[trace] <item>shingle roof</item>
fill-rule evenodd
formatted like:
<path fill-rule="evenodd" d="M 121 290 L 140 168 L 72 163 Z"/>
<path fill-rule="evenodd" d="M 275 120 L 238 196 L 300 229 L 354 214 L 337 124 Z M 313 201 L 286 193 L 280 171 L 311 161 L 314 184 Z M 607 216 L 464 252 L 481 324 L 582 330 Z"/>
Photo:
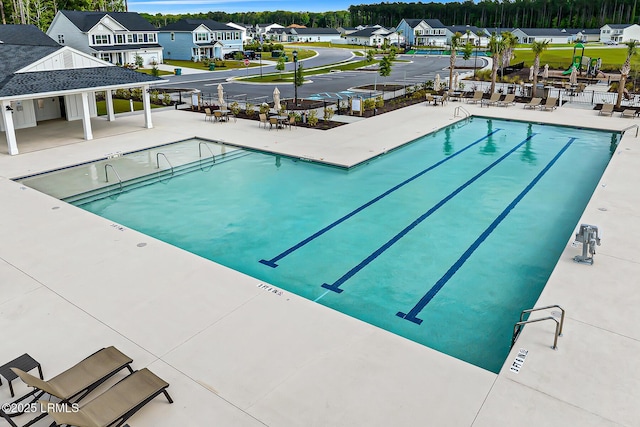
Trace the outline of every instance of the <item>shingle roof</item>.
<path fill-rule="evenodd" d="M 634 24 L 607 24 L 610 28 L 615 29 L 624 29 Z"/>
<path fill-rule="evenodd" d="M 382 28 L 378 28 L 370 27 L 355 32 L 348 35 L 351 37 L 371 37 L 375 31 L 378 31 Z M 381 35 L 384 35 L 389 34 L 389 31 L 383 28 L 382 29 L 384 31 Z"/>
<path fill-rule="evenodd" d="M 443 28 L 445 27 L 439 19 L 424 19 L 423 21 L 432 28 Z"/>
<path fill-rule="evenodd" d="M 481 31 L 478 27 L 465 25 L 462 25 L 458 26 L 449 26 L 447 27 L 450 31 L 454 33 L 459 32 L 464 36 L 465 35 L 467 30 L 471 32 L 472 34 L 476 34 L 480 31 Z"/>
<path fill-rule="evenodd" d="M 571 34 L 560 29 L 552 28 L 517 28 L 529 36 L 568 36 Z"/>
<path fill-rule="evenodd" d="M 211 20 L 183 19 L 172 23 L 160 28 L 158 31 L 183 31 L 190 32 L 198 28 L 201 24 L 205 26 L 211 30 L 228 30 L 237 31 L 237 28 L 231 27 L 226 24 Z"/>
<path fill-rule="evenodd" d="M 54 47 L 52 46 L 33 46 L 26 50 L 23 45 L 19 45 L 3 43 L 4 44 L 0 44 L 0 80 L 11 75 L 16 71 L 34 62 L 38 59 L 46 56 L 62 48 L 61 46 Z M 0 28 L 5 26 L 0 24 Z"/>
<path fill-rule="evenodd" d="M 87 32 L 92 28 L 106 15 L 107 15 L 130 31 L 157 31 L 157 29 L 140 15 L 134 12 L 119 12 L 87 11 L 72 11 L 64 10 L 60 12 L 65 15 L 73 24 L 83 32 Z"/>
<path fill-rule="evenodd" d="M 15 74 L 0 83 L 0 97 L 25 95 L 50 92 L 65 91 L 88 88 L 123 85 L 133 83 L 150 83 L 162 79 L 116 66 L 108 66 L 106 67 L 80 68 L 81 69 L 46 71 Z"/>
<path fill-rule="evenodd" d="M 295 32 L 300 35 L 319 34 L 323 34 L 338 35 L 340 34 L 338 30 L 333 28 L 294 28 Z"/>
<path fill-rule="evenodd" d="M 121 45 L 108 45 L 92 46 L 90 47 L 93 51 L 98 52 L 103 52 L 110 51 L 108 52 L 121 51 L 126 51 L 147 49 L 154 48 L 161 48 L 161 45 L 157 44 L 125 44 Z"/>
<path fill-rule="evenodd" d="M 408 27 L 414 28 L 418 25 L 424 20 L 420 19 L 406 19 L 405 17 L 404 21 L 410 26 Z"/>
<path fill-rule="evenodd" d="M 60 45 L 44 33 L 39 29 L 33 25 L 16 25 L 9 24 L 5 25 L 0 25 L 0 41 L 5 44 L 29 46 L 39 46 L 60 47 Z"/>

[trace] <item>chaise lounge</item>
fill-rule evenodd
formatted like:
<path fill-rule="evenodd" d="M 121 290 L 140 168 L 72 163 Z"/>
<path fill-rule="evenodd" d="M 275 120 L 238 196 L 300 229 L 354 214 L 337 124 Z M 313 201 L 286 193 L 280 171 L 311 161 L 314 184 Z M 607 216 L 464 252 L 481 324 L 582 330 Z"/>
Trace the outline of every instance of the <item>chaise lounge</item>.
<path fill-rule="evenodd" d="M 133 415 L 158 395 L 164 394 L 170 404 L 174 402 L 166 390 L 170 385 L 145 368 L 129 375 L 100 395 L 80 407 L 67 410 L 63 407 L 52 405 L 46 401 L 40 401 L 42 407 L 54 420 L 57 426 L 63 425 L 79 427 L 100 427 L 121 426 Z"/>
<path fill-rule="evenodd" d="M 497 106 L 502 106 L 507 107 L 510 105 L 515 105 L 515 94 L 507 94 L 504 100 L 500 101 L 497 102 Z"/>
<path fill-rule="evenodd" d="M 557 104 L 558 98 L 556 97 L 548 97 L 546 100 L 545 104 L 540 105 L 540 109 L 549 110 L 553 110 L 557 108 Z"/>
<path fill-rule="evenodd" d="M 535 109 L 540 106 L 542 99 L 543 98 L 536 97 L 534 98 L 532 98 L 530 102 L 526 104 L 524 104 L 524 109 L 530 108 L 531 109 Z"/>
<path fill-rule="evenodd" d="M 21 402 L 33 396 L 32 402 L 47 394 L 59 399 L 63 403 L 73 403 L 78 402 L 106 380 L 125 368 L 132 372 L 130 365 L 133 360 L 112 346 L 100 350 L 86 358 L 74 366 L 47 381 L 42 380 L 19 369 L 12 368 L 12 370 L 20 379 L 34 390 L 18 399 L 12 403 Z M 14 427 L 19 427 L 10 419 L 26 412 L 7 413 L 0 409 L 0 415 L 4 418 Z M 23 426 L 29 426 L 46 416 L 45 412 Z"/>
<path fill-rule="evenodd" d="M 603 115 L 608 114 L 606 115 L 612 116 L 614 111 L 614 104 L 610 103 L 604 103 L 602 107 L 600 111 L 599 110 L 599 115 Z"/>

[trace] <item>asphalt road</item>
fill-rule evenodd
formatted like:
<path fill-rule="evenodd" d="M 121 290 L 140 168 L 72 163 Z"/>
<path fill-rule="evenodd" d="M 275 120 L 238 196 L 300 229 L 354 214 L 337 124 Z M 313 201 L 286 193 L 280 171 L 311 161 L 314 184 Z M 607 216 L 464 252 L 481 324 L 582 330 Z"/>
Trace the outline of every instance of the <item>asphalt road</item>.
<path fill-rule="evenodd" d="M 380 77 L 377 70 L 334 72 L 309 76 L 304 85 L 298 88 L 298 97 L 316 99 L 344 99 L 353 93 L 348 89 L 355 87 L 372 84 L 395 83 L 410 85 L 435 79 L 436 74 L 440 74 L 441 80 L 448 78 L 449 56 L 440 57 L 416 55 L 400 55 L 399 58 L 410 62 L 395 62 L 392 68 L 392 74 L 388 77 Z M 241 101 L 249 100 L 254 103 L 272 100 L 274 89 L 277 85 L 282 99 L 295 97 L 293 84 L 260 84 L 229 80 L 233 77 L 252 75 L 261 75 L 259 66 L 246 69 L 209 72 L 178 76 L 164 76 L 169 81 L 154 86 L 165 88 L 196 89 L 217 99 L 217 86 L 222 82 L 227 100 L 237 99 Z M 326 48 L 314 48 L 319 54 L 302 62 L 305 69 L 351 60 L 355 61 L 362 60 L 362 57 L 355 57 L 349 49 Z M 460 58 L 455 62 L 457 67 L 472 67 L 475 63 L 475 58 L 465 61 Z M 262 65 L 262 74 L 275 72 L 275 65 Z M 485 66 L 486 59 L 478 58 L 477 63 L 478 67 Z M 293 64 L 287 64 L 287 71 L 293 71 Z"/>

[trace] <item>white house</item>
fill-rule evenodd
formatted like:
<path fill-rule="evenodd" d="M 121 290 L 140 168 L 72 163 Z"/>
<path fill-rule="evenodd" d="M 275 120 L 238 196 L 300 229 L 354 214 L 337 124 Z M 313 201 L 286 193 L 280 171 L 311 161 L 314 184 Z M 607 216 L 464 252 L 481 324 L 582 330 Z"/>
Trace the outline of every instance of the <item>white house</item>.
<path fill-rule="evenodd" d="M 268 33 L 274 37 L 271 37 L 281 42 L 330 42 L 340 38 L 340 33 L 337 29 L 331 28 L 285 28 L 283 29 L 275 29 Z"/>
<path fill-rule="evenodd" d="M 543 28 L 517 28 L 511 31 L 513 35 L 517 38 L 519 43 L 524 44 L 530 44 L 537 40 L 539 42 L 547 40 L 551 44 L 564 44 L 572 42 L 575 38 L 574 34 L 563 29 Z"/>
<path fill-rule="evenodd" d="M 396 31 L 401 32 L 408 44 L 415 46 L 445 46 L 447 43 L 447 30 L 440 20 L 436 19 L 402 19 L 396 27 Z"/>
<path fill-rule="evenodd" d="M 475 46 L 486 46 L 491 35 L 487 29 L 481 29 L 474 26 L 467 25 L 465 26 L 446 26 L 446 44 L 448 44 L 452 36 L 456 33 L 462 34 L 462 43 L 468 43 Z"/>
<path fill-rule="evenodd" d="M 600 41 L 605 43 L 609 41 L 613 42 L 622 43 L 634 40 L 639 42 L 640 38 L 640 25 L 636 24 L 607 24 L 600 28 Z"/>
<path fill-rule="evenodd" d="M 600 35 L 601 29 L 584 29 L 575 31 L 575 42 L 596 42 L 600 41 Z"/>
<path fill-rule="evenodd" d="M 275 23 L 271 23 L 269 24 L 256 24 L 254 32 L 255 32 L 255 37 L 265 39 L 269 39 L 269 33 L 276 29 L 284 29 L 285 27 L 279 24 Z"/>
<path fill-rule="evenodd" d="M 350 34 L 346 36 L 347 43 L 359 45 L 379 47 L 385 44 L 385 40 L 388 44 L 399 43 L 403 43 L 404 39 L 396 31 L 378 26 L 368 27 Z"/>
<path fill-rule="evenodd" d="M 247 24 L 238 24 L 233 22 L 229 22 L 225 25 L 227 25 L 236 29 L 240 31 L 242 43 L 246 43 L 247 41 L 251 39 L 251 38 L 248 33 L 248 30 L 251 26 Z"/>
<path fill-rule="evenodd" d="M 64 11 L 57 12 L 46 34 L 62 45 L 69 46 L 114 64 L 135 64 L 137 57 L 141 57 L 144 65 L 163 62 L 163 50 L 158 41 L 158 33 L 157 29 L 137 13 L 131 12 Z"/>

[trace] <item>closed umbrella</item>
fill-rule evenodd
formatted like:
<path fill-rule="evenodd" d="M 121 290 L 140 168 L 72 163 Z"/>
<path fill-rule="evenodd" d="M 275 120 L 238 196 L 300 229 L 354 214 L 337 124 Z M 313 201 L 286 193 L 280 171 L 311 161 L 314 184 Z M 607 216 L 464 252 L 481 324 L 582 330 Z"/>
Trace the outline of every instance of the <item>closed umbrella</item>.
<path fill-rule="evenodd" d="M 223 106 L 224 100 L 224 90 L 222 84 L 220 84 L 217 86 L 218 96 L 218 100 L 221 107 Z"/>
<path fill-rule="evenodd" d="M 577 71 L 575 67 L 574 66 L 571 72 L 569 82 L 570 80 L 570 84 L 575 85 L 577 84 Z"/>
<path fill-rule="evenodd" d="M 545 64 L 542 77 L 546 80 L 547 79 L 549 78 L 549 65 L 547 64 Z"/>
<path fill-rule="evenodd" d="M 456 90 L 457 90 L 458 86 L 459 77 L 459 73 L 457 71 L 454 75 L 453 85 L 451 89 Z"/>
<path fill-rule="evenodd" d="M 434 84 L 434 90 L 439 91 L 440 89 L 441 82 L 440 75 L 438 74 L 436 74 Z"/>
<path fill-rule="evenodd" d="M 280 111 L 280 92 L 278 88 L 276 86 L 273 93 L 274 107 L 277 110 L 275 111 Z"/>
<path fill-rule="evenodd" d="M 532 66 L 530 66 L 530 70 L 529 79 L 531 81 L 533 81 L 534 77 L 534 67 Z"/>

